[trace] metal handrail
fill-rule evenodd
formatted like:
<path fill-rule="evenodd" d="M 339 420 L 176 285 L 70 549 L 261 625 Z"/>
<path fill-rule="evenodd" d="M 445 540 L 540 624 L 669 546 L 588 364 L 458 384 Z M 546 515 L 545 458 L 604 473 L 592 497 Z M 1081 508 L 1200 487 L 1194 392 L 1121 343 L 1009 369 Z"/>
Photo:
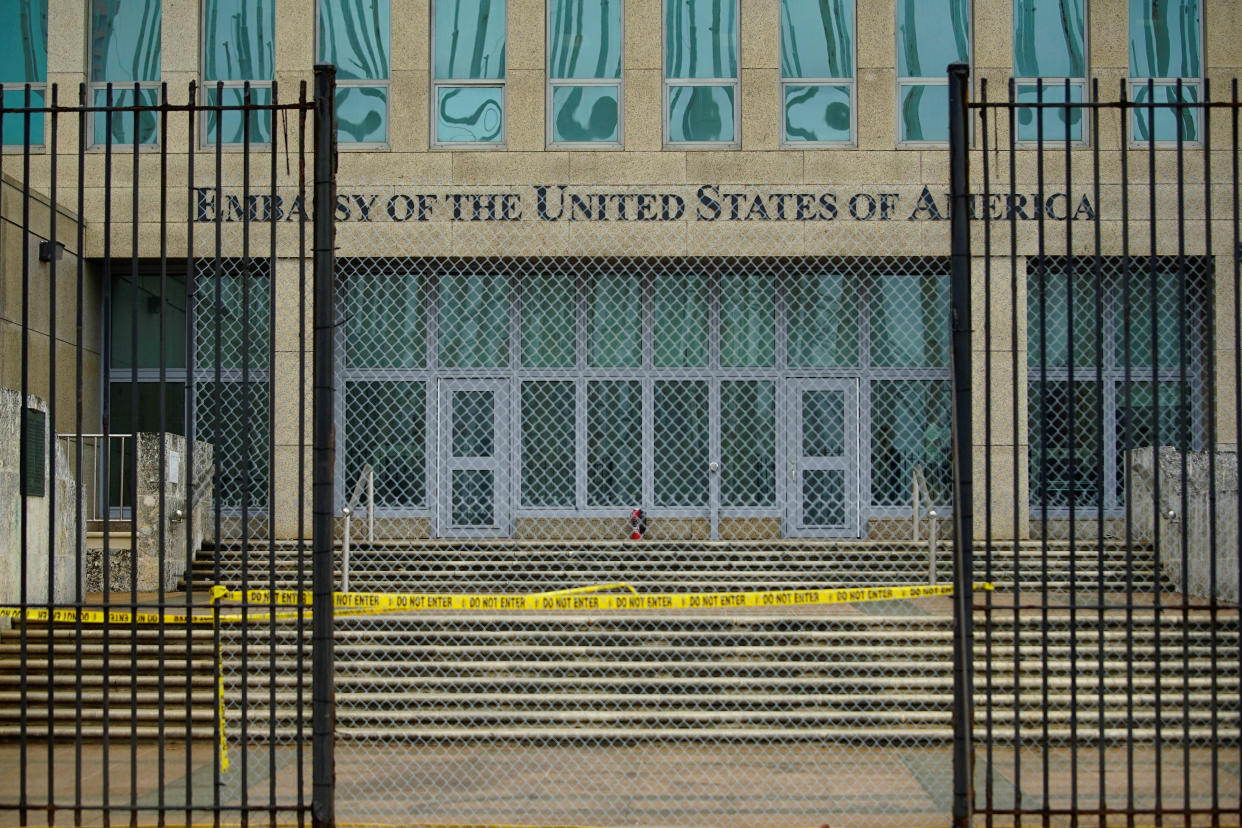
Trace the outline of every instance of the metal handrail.
<path fill-rule="evenodd" d="M 937 584 L 937 515 L 921 464 L 916 464 L 912 470 L 912 538 L 915 543 L 920 543 L 920 529 L 924 513 L 921 513 L 921 506 L 925 508 L 925 515 L 928 519 L 928 571 L 929 583 L 933 585 Z"/>
<path fill-rule="evenodd" d="M 111 518 L 110 488 L 111 483 L 102 479 L 102 465 L 100 461 L 100 448 L 106 436 L 108 442 L 120 441 L 120 454 L 119 476 L 121 490 L 118 494 L 118 509 L 132 508 L 132 504 L 126 505 L 124 488 L 126 477 L 126 464 L 129 454 L 126 450 L 126 441 L 134 439 L 135 434 L 113 433 L 109 434 L 95 433 L 84 433 L 80 434 L 57 434 L 56 439 L 64 441 L 65 458 L 72 464 L 76 458 L 76 453 L 72 448 L 72 442 L 79 441 L 90 446 L 90 477 L 84 476 L 81 469 L 74 467 L 74 473 L 78 481 L 90 480 L 93 488 L 94 497 L 89 498 L 89 510 L 85 520 L 91 521 Z"/>
<path fill-rule="evenodd" d="M 368 542 L 374 543 L 374 470 L 369 463 L 362 470 L 346 505 L 341 509 L 345 519 L 342 555 L 342 591 L 348 592 L 350 580 L 350 559 L 352 535 L 352 516 L 358 505 L 363 492 L 364 483 L 367 500 L 366 509 L 368 528 Z"/>

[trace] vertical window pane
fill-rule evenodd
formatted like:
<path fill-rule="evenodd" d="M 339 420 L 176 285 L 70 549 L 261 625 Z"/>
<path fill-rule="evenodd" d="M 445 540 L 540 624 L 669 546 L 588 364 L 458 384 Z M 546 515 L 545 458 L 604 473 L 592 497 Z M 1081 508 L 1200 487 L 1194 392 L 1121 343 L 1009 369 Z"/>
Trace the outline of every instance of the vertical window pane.
<path fill-rule="evenodd" d="M 599 273 L 587 282 L 587 312 L 588 363 L 589 367 L 639 367 L 641 363 L 641 286 L 637 275 L 625 273 Z"/>
<path fill-rule="evenodd" d="M 1133 109 L 1132 132 L 1134 141 L 1178 141 L 1179 120 L 1182 141 L 1199 141 L 1198 112 L 1195 108 L 1178 109 L 1169 105 L 1178 103 L 1177 87 L 1173 85 L 1158 85 L 1153 88 L 1154 96 L 1145 85 L 1134 85 L 1132 89 L 1132 99 L 1137 104 L 1155 103 L 1154 109 Z M 1196 103 L 1200 99 L 1198 86 L 1182 86 L 1181 102 Z"/>
<path fill-rule="evenodd" d="M 454 458 L 489 458 L 495 456 L 495 392 L 489 389 L 474 390 L 468 389 L 452 390 L 451 452 Z"/>
<path fill-rule="evenodd" d="M 437 87 L 436 142 L 484 143 L 501 141 L 503 137 L 504 119 L 504 89 L 500 87 L 466 86 L 462 87 Z"/>
<path fill-rule="evenodd" d="M 671 86 L 669 90 L 669 136 L 671 142 L 731 142 L 735 140 L 734 103 L 736 89 L 731 86 Z"/>
<path fill-rule="evenodd" d="M 222 458 L 219 486 L 213 493 L 218 503 L 226 509 L 237 509 L 244 505 L 252 509 L 266 508 L 267 503 L 268 481 L 268 386 L 266 382 L 226 382 L 219 383 L 219 407 L 217 412 L 216 384 L 211 382 L 198 383 L 196 387 L 195 427 L 197 439 L 212 443 L 215 456 Z M 243 451 L 243 444 L 248 442 L 249 452 Z"/>
<path fill-rule="evenodd" d="M 803 0 L 781 0 L 781 72 L 783 78 L 811 78 L 816 79 L 853 77 L 853 47 L 854 9 L 851 0 L 829 0 L 825 2 L 810 3 Z"/>
<path fill-rule="evenodd" d="M 426 277 L 415 274 L 349 274 L 346 278 L 346 366 L 354 368 L 420 368 L 426 366 L 426 323 L 429 299 Z"/>
<path fill-rule="evenodd" d="M 1193 78 L 1201 76 L 1201 12 L 1199 0 L 1129 0 L 1129 36 L 1130 72 L 1132 77 L 1178 78 Z"/>
<path fill-rule="evenodd" d="M 159 126 L 157 113 L 150 111 L 113 111 L 109 117 L 108 113 L 94 112 L 94 143 L 102 145 L 108 142 L 110 136 L 113 144 L 148 144 L 158 142 Z M 135 106 L 135 96 L 133 88 L 114 87 L 112 97 L 113 108 Z M 137 105 L 153 107 L 158 104 L 158 90 L 143 88 L 137 96 Z M 107 106 L 108 97 L 105 89 L 96 88 L 94 97 L 95 105 L 99 107 Z"/>
<path fill-rule="evenodd" d="M 1066 140 L 1066 119 L 1069 118 L 1069 139 L 1075 141 L 1083 139 L 1083 109 L 1075 107 L 1043 107 L 1042 137 L 1046 141 Z M 1077 104 L 1083 100 L 1083 87 L 1078 85 L 1070 86 L 1068 97 L 1063 83 L 1044 84 L 1042 90 L 1034 85 L 1018 85 L 1015 99 L 1020 103 L 1033 103 L 1056 104 L 1068 102 Z M 1036 108 L 1028 107 L 1017 109 L 1018 140 L 1035 141 L 1040 137 L 1039 118 Z"/>
<path fill-rule="evenodd" d="M 347 382 L 345 390 L 345 488 L 351 491 L 368 463 L 374 469 L 376 505 L 380 507 L 426 507 L 426 386 L 424 382 Z"/>
<path fill-rule="evenodd" d="M 221 265 L 222 273 L 219 280 L 220 300 L 216 302 L 216 281 L 213 274 L 214 267 L 210 262 L 199 260 L 196 318 L 196 365 L 215 367 L 216 327 L 220 329 L 220 367 L 225 370 L 242 370 L 246 361 L 251 371 L 267 369 L 270 322 L 269 313 L 269 284 L 265 270 L 258 269 L 267 262 L 253 262 L 248 276 L 243 276 L 244 269 L 242 260 L 224 260 Z"/>
<path fill-rule="evenodd" d="M 506 25 L 504 0 L 434 0 L 434 70 L 436 79 L 457 80 L 504 79 L 505 75 Z"/>
<path fill-rule="evenodd" d="M 665 65 L 666 77 L 675 79 L 734 78 L 738 77 L 738 33 L 737 0 L 665 0 Z"/>
<path fill-rule="evenodd" d="M 620 78 L 622 25 L 621 18 L 621 0 L 549 0 L 551 9 L 549 31 L 549 77 L 557 79 L 589 79 Z"/>
<path fill-rule="evenodd" d="M 160 329 L 161 301 L 160 277 L 156 275 L 140 275 L 137 280 L 137 302 L 134 296 L 134 280 L 127 276 L 113 278 L 111 308 L 112 330 L 110 364 L 113 369 L 128 369 L 134 366 L 132 355 L 135 303 L 137 308 L 138 369 L 158 369 L 160 365 L 159 342 L 164 341 L 164 368 L 174 370 L 186 368 L 185 328 L 186 320 L 186 294 L 184 276 L 168 276 L 163 297 L 164 330 L 162 339 Z"/>
<path fill-rule="evenodd" d="M 509 284 L 507 276 L 494 274 L 470 274 L 450 273 L 442 275 L 439 285 L 439 313 L 438 318 L 439 360 L 442 367 L 451 368 L 480 367 L 505 367 L 508 363 L 508 340 Z"/>
<path fill-rule="evenodd" d="M 871 383 L 872 504 L 891 506 L 909 505 L 911 473 L 915 465 L 921 465 L 933 499 L 938 503 L 948 503 L 951 498 L 951 482 L 950 447 L 951 429 L 948 381 L 875 381 Z"/>
<path fill-rule="evenodd" d="M 47 34 L 48 28 L 47 0 L 16 0 L 0 5 L 0 83 L 46 83 Z"/>
<path fill-rule="evenodd" d="M 203 76 L 205 80 L 272 80 L 274 68 L 274 16 L 275 0 L 205 0 L 203 15 Z"/>
<path fill-rule="evenodd" d="M 901 141 L 948 141 L 948 85 L 931 85 L 913 84 L 900 86 L 901 128 Z"/>
<path fill-rule="evenodd" d="M 337 67 L 338 80 L 380 80 L 389 78 L 389 49 L 390 15 L 389 0 L 319 0 L 318 19 L 318 58 L 320 62 L 334 63 Z"/>
<path fill-rule="evenodd" d="M 91 2 L 90 80 L 94 82 L 158 81 L 160 77 L 161 0 L 128 0 L 124 2 Z"/>
<path fill-rule="evenodd" d="M 553 141 L 558 142 L 619 142 L 619 112 L 620 88 L 615 86 L 558 86 L 553 89 Z"/>
<path fill-rule="evenodd" d="M 771 382 L 751 381 L 723 381 L 720 386 L 721 406 L 721 506 L 726 507 L 762 507 L 775 505 L 775 384 Z"/>
<path fill-rule="evenodd" d="M 1085 76 L 1084 37 L 1085 29 L 1084 0 L 1014 0 L 1014 64 L 1016 77 L 1081 77 Z"/>
<path fill-rule="evenodd" d="M 160 406 L 163 401 L 165 432 L 173 434 L 185 434 L 185 384 L 180 382 L 141 382 L 137 384 L 137 397 L 135 402 L 133 385 L 126 380 L 111 383 L 111 434 L 117 435 L 160 432 Z M 110 444 L 108 503 L 110 507 L 132 507 L 134 503 L 132 488 L 134 444 L 132 440 L 113 440 Z"/>
<path fill-rule="evenodd" d="M 375 87 L 337 87 L 335 97 L 338 137 L 342 142 L 363 143 L 382 143 L 387 141 L 387 108 L 388 88 L 379 86 Z"/>
<path fill-rule="evenodd" d="M 851 88 L 847 86 L 817 85 L 784 85 L 785 141 L 843 142 L 851 140 Z"/>
<path fill-rule="evenodd" d="M 40 113 L 31 113 L 29 120 L 29 128 L 26 127 L 27 121 L 24 113 L 8 113 L 3 116 L 2 136 L 0 143 L 7 145 L 24 145 L 27 135 L 32 146 L 44 144 L 44 115 Z M 3 91 L 3 107 L 24 108 L 28 105 L 24 88 L 10 87 Z M 29 106 L 33 108 L 45 106 L 45 97 L 42 91 L 32 89 L 29 98 Z"/>
<path fill-rule="evenodd" d="M 537 274 L 523 280 L 521 344 L 521 365 L 527 368 L 572 368 L 575 364 L 575 274 L 558 271 L 554 273 Z"/>
<path fill-rule="evenodd" d="M 969 0 L 897 0 L 898 75 L 902 77 L 946 77 L 948 64 L 969 61 Z"/>
<path fill-rule="evenodd" d="M 654 385 L 654 432 L 653 437 L 655 505 L 665 507 L 706 505 L 708 501 L 708 476 L 709 416 L 708 383 L 701 381 L 657 381 Z"/>
<path fill-rule="evenodd" d="M 571 381 L 522 382 L 521 445 L 522 506 L 572 508 L 575 503 L 575 383 Z"/>
<path fill-rule="evenodd" d="M 707 366 L 708 314 L 708 286 L 706 276 L 700 273 L 674 273 L 662 272 L 655 275 L 653 281 L 654 351 L 656 367 Z"/>
<path fill-rule="evenodd" d="M 472 469 L 453 469 L 451 475 L 451 523 L 456 526 L 492 526 L 495 522 L 495 474 L 492 470 Z"/>
<path fill-rule="evenodd" d="M 740 272 L 731 270 L 722 274 L 720 284 L 720 331 L 721 365 L 725 367 L 762 367 L 775 365 L 775 317 L 774 278 L 768 273 Z"/>
<path fill-rule="evenodd" d="M 913 366 L 948 367 L 948 278 L 940 275 L 902 274 L 886 274 L 875 282 L 878 295 L 871 297 L 871 314 L 872 364 L 879 366 Z"/>
<path fill-rule="evenodd" d="M 1028 322 L 1029 358 L 1034 377 L 1038 376 L 1041 358 L 1049 368 L 1064 368 L 1070 365 L 1070 299 L 1066 293 L 1071 287 L 1064 272 L 1058 269 L 1043 273 L 1035 266 L 1028 279 Z M 1100 356 L 1099 342 L 1096 336 L 1096 318 L 1097 287 L 1089 272 L 1076 272 L 1072 289 L 1073 339 L 1073 366 L 1088 367 L 1096 365 Z M 1046 346 L 1041 331 L 1041 311 L 1043 315 L 1042 327 L 1046 330 Z"/>
<path fill-rule="evenodd" d="M 244 131 L 243 111 L 226 109 L 220 111 L 210 110 L 201 115 L 206 121 L 206 142 L 213 145 L 218 138 L 226 144 L 243 144 L 247 137 Z M 216 106 L 218 101 L 223 107 L 242 107 L 245 103 L 245 89 L 230 86 L 222 90 L 208 87 L 206 100 L 208 106 Z M 253 144 L 269 143 L 271 139 L 271 112 L 249 112 L 249 142 Z M 271 88 L 260 87 L 250 89 L 251 105 L 271 105 Z"/>
<path fill-rule="evenodd" d="M 858 365 L 858 327 L 859 309 L 856 291 L 843 275 L 832 273 L 798 273 L 791 277 L 787 286 L 789 364 L 794 367 L 833 367 Z"/>
<path fill-rule="evenodd" d="M 587 416 L 587 506 L 632 508 L 641 505 L 641 451 L 636 449 L 642 446 L 641 385 L 636 381 L 601 381 L 588 383 Z"/>
<path fill-rule="evenodd" d="M 1162 269 L 1156 273 L 1156 295 L 1153 303 L 1150 269 L 1145 263 L 1135 262 L 1129 276 L 1129 301 L 1126 307 L 1119 300 L 1115 306 L 1115 353 L 1118 365 L 1123 368 L 1126 364 L 1126 325 L 1128 316 L 1129 364 L 1131 368 L 1152 368 L 1153 355 L 1159 368 L 1177 370 L 1180 366 L 1183 341 L 1179 323 L 1181 296 L 1178 272 Z M 1197 291 L 1193 284 L 1187 284 L 1186 294 L 1190 321 L 1186 325 L 1190 339 L 1202 339 L 1203 333 L 1199 321 L 1200 315 L 1194 308 Z M 1187 370 L 1196 359 L 1199 343 L 1187 343 Z M 1153 315 L 1156 328 L 1154 343 L 1152 334 Z"/>
<path fill-rule="evenodd" d="M 1032 503 L 1038 505 L 1046 504 L 1051 508 L 1066 508 L 1073 502 L 1076 508 L 1097 507 L 1103 497 L 1098 434 L 1095 426 L 1100 389 L 1095 381 L 1050 381 L 1041 384 L 1036 376 L 1030 383 L 1030 487 Z"/>

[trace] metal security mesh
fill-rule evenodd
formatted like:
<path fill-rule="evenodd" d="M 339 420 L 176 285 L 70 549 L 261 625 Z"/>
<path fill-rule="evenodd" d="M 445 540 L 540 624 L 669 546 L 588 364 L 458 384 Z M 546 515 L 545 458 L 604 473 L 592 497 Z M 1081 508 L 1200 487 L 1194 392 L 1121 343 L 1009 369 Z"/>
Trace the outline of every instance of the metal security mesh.
<path fill-rule="evenodd" d="M 665 205 L 636 188 L 566 193 L 559 219 L 556 190 L 458 188 L 438 193 L 424 222 L 406 186 L 343 184 L 342 193 L 399 208 L 385 220 L 338 223 L 338 504 L 350 510 L 347 566 L 351 591 L 526 595 L 622 583 L 610 591 L 721 596 L 733 591 L 928 584 L 930 507 L 949 514 L 948 263 L 944 257 L 892 256 L 859 218 L 804 228 L 791 221 L 730 221 L 729 227 L 677 220 L 622 223 L 616 199 L 653 198 L 656 217 Z M 831 606 L 601 612 L 586 610 L 437 612 L 341 617 L 336 631 L 338 818 L 351 822 L 647 825 L 933 823 L 950 807 L 950 621 L 946 598 Z M 475 202 L 500 204 L 524 209 L 521 220 L 475 221 Z M 919 541 L 913 540 L 912 481 L 916 469 L 924 483 Z M 757 190 L 736 194 L 740 217 L 760 198 Z"/>

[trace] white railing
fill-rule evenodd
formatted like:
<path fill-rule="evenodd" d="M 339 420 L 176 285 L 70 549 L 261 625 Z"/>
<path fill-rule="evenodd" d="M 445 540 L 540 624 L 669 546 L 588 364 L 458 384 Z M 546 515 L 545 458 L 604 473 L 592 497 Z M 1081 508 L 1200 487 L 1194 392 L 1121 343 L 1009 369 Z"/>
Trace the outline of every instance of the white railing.
<path fill-rule="evenodd" d="M 342 510 L 344 518 L 344 528 L 342 558 L 342 591 L 348 592 L 350 588 L 350 556 L 352 536 L 352 517 L 357 508 L 365 486 L 368 533 L 368 542 L 374 542 L 374 472 L 372 466 L 368 464 L 362 470 L 346 505 Z"/>
<path fill-rule="evenodd" d="M 134 438 L 133 434 L 58 434 L 57 438 L 62 441 L 66 457 L 74 471 L 75 477 L 79 482 L 87 482 L 88 490 L 86 519 L 90 521 L 107 519 L 113 516 L 110 501 L 111 481 L 102 479 L 103 469 L 101 449 L 106 450 L 108 445 L 117 445 L 119 450 L 119 466 L 117 470 L 119 485 L 116 507 L 122 516 L 126 509 L 132 507 L 132 503 L 126 503 L 127 464 L 129 460 L 128 442 Z M 80 441 L 85 469 L 76 468 L 77 454 L 74 444 Z"/>
<path fill-rule="evenodd" d="M 925 478 L 922 465 L 915 465 L 912 470 L 912 538 L 915 543 L 920 543 L 921 527 L 924 517 L 928 519 L 928 571 L 929 583 L 933 585 L 937 584 L 937 540 L 938 518 Z"/>

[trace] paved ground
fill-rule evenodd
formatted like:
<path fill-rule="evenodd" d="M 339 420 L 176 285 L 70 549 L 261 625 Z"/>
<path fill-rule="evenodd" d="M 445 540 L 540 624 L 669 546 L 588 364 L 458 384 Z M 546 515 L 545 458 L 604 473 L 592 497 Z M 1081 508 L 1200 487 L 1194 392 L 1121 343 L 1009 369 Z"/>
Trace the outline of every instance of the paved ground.
<path fill-rule="evenodd" d="M 727 746 L 722 748 L 621 746 L 505 748 L 478 745 L 457 747 L 340 745 L 337 750 L 338 820 L 341 824 L 417 825 L 740 826 L 903 826 L 925 828 L 949 824 L 951 759 L 948 748 L 884 748 Z M 156 825 L 161 787 L 169 825 L 184 824 L 187 789 L 197 804 L 208 805 L 214 800 L 216 777 L 210 744 L 193 745 L 187 777 L 185 746 L 139 747 L 133 776 L 129 743 L 118 743 L 109 750 L 107 787 L 116 825 L 127 825 L 134 807 L 137 825 Z M 246 754 L 234 747 L 229 771 L 221 775 L 219 791 L 225 825 L 239 822 L 244 760 L 247 804 L 259 808 L 298 801 L 298 751 L 263 747 Z M 1236 809 L 1221 822 L 1236 826 L 1240 779 L 1238 749 L 1218 754 L 1215 777 L 1209 750 L 1191 750 L 1188 763 L 1180 749 L 1165 751 L 1160 777 L 1165 806 L 1178 807 L 1188 779 L 1192 801 L 1204 805 L 1212 803 L 1211 779 L 1218 778 L 1220 805 Z M 989 793 L 996 808 L 1012 808 L 1018 776 L 1022 779 L 1022 806 L 1039 810 L 1046 776 L 1041 753 L 1008 749 L 996 752 L 990 775 L 981 752 L 975 783 L 981 805 Z M 55 825 L 72 825 L 78 759 L 73 745 L 56 745 L 50 760 L 46 746 L 30 746 L 26 761 L 28 801 L 46 803 L 49 780 L 60 808 L 53 817 Z M 1109 807 L 1124 807 L 1131 790 L 1139 807 L 1150 807 L 1156 790 L 1155 755 L 1140 746 L 1131 765 L 1124 750 L 1104 751 L 1106 800 Z M 1098 802 L 1100 751 L 1081 749 L 1076 776 L 1069 750 L 1050 751 L 1046 779 L 1052 809 L 1066 806 L 1077 778 L 1079 802 Z M 102 746 L 82 748 L 81 795 L 84 825 L 103 825 L 98 812 L 105 784 Z M 17 803 L 21 782 L 19 745 L 0 745 L 0 803 Z M 303 797 L 310 798 L 310 749 L 303 754 Z M 19 825 L 19 813 L 0 810 L 0 825 Z M 47 825 L 47 814 L 33 809 L 28 816 L 29 825 Z M 194 812 L 190 822 L 211 823 L 211 812 Z M 269 824 L 267 812 L 253 815 L 255 825 Z M 1195 816 L 1192 825 L 1211 825 L 1209 816 Z M 1138 815 L 1137 825 L 1153 824 L 1151 815 Z M 296 822 L 295 814 L 283 813 L 278 822 Z M 1069 825 L 1068 819 L 1053 817 L 1050 824 Z"/>

